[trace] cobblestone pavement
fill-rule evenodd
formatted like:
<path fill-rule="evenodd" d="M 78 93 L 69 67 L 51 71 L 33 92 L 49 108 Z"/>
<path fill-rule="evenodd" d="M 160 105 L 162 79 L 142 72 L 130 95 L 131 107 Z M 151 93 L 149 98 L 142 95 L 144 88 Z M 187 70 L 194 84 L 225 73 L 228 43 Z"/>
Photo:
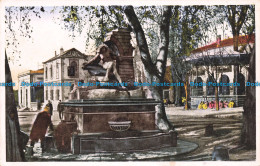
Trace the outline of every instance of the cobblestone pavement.
<path fill-rule="evenodd" d="M 192 152 L 186 155 L 181 155 L 174 159 L 177 160 L 211 160 L 211 155 L 214 147 L 218 145 L 222 145 L 228 148 L 230 160 L 255 160 L 256 156 L 256 150 L 248 150 L 244 147 L 240 146 L 240 137 L 242 125 L 242 115 L 243 111 L 242 107 L 234 108 L 230 108 L 222 109 L 218 111 L 212 109 L 202 110 L 184 110 L 183 107 L 167 107 L 166 110 L 168 118 L 174 125 L 180 139 L 187 140 L 198 144 L 199 148 Z M 205 127 L 210 124 L 213 124 L 214 134 L 211 136 L 205 136 Z M 173 160 L 170 156 L 168 159 L 164 158 L 166 160 Z"/>
<path fill-rule="evenodd" d="M 176 155 L 178 156 L 166 155 L 160 156 L 153 153 L 153 157 L 147 157 L 149 153 L 141 153 L 136 156 L 144 156 L 142 157 L 133 159 L 127 158 L 127 155 L 122 155 L 126 157 L 126 158 L 120 158 L 120 154 L 113 157 L 107 157 L 111 160 L 117 161 L 120 160 L 135 160 L 178 161 L 207 161 L 211 160 L 211 155 L 214 147 L 218 145 L 223 145 L 229 149 L 229 155 L 230 159 L 235 161 L 240 160 L 255 160 L 256 156 L 256 150 L 248 150 L 243 147 L 239 145 L 242 123 L 242 114 L 243 110 L 241 107 L 224 109 L 218 111 L 207 109 L 209 110 L 184 110 L 183 107 L 166 107 L 166 111 L 169 121 L 173 123 L 178 134 L 178 139 L 186 141 L 196 143 L 199 147 L 194 151 L 186 154 Z M 19 112 L 19 117 L 21 128 L 24 131 L 29 134 L 30 129 L 33 122 L 37 113 L 38 112 Z M 205 136 L 205 127 L 210 124 L 213 124 L 214 134 L 210 136 Z M 54 116 L 52 117 L 54 125 L 57 125 L 59 122 L 58 115 L 56 111 L 54 111 Z M 54 160 L 60 160 L 59 155 L 56 155 L 57 158 Z M 95 161 L 90 158 L 86 159 L 88 161 Z M 69 161 L 74 157 L 68 157 Z M 97 160 L 102 160 L 99 156 Z"/>

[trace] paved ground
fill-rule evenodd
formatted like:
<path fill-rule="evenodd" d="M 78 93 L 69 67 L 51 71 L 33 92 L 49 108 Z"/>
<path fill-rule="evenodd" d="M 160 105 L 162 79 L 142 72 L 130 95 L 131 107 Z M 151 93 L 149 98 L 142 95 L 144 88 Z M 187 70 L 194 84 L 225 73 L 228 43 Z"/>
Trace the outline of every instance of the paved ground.
<path fill-rule="evenodd" d="M 237 108 L 229 108 L 218 111 L 208 109 L 206 110 L 184 110 L 183 107 L 166 107 L 166 112 L 169 120 L 173 123 L 178 134 L 179 139 L 182 140 L 196 143 L 199 147 L 194 151 L 190 153 L 183 155 L 171 156 L 173 155 L 164 155 L 162 156 L 158 155 L 153 157 L 153 159 L 149 157 L 132 159 L 135 160 L 142 160 L 173 161 L 193 160 L 206 161 L 211 160 L 211 156 L 214 146 L 218 145 L 222 145 L 228 148 L 229 152 L 230 160 L 255 160 L 256 156 L 255 154 L 255 150 L 248 150 L 243 147 L 239 145 L 240 136 L 242 124 L 242 114 L 243 110 L 241 107 Z M 35 118 L 37 112 L 19 112 L 19 118 L 22 130 L 29 134 L 30 129 L 33 122 Z M 214 129 L 214 134 L 211 136 L 204 136 L 205 128 L 208 124 L 212 124 Z M 53 122 L 55 126 L 59 123 L 57 111 L 54 111 Z M 115 160 L 125 160 L 122 158 L 120 159 L 120 154 L 110 159 Z M 143 155 L 141 154 L 138 156 L 149 156 L 148 153 L 143 153 Z M 91 157 L 86 160 L 91 161 Z M 124 158 L 130 161 L 130 158 Z M 57 160 L 61 160 L 58 157 Z M 99 160 L 101 159 L 99 156 Z"/>
<path fill-rule="evenodd" d="M 218 111 L 217 111 L 214 109 L 208 109 L 204 110 L 202 109 L 186 110 L 185 111 L 183 107 L 166 107 L 166 112 L 169 117 L 169 115 L 180 116 L 184 116 L 201 117 L 223 117 L 227 116 L 229 117 L 233 115 L 238 116 L 238 115 L 242 115 L 243 109 L 242 107 L 232 108 L 223 108 Z"/>
<path fill-rule="evenodd" d="M 211 155 L 214 147 L 218 145 L 222 145 L 228 148 L 229 152 L 230 160 L 255 160 L 256 157 L 255 150 L 248 150 L 240 146 L 240 138 L 242 123 L 242 114 L 243 110 L 242 107 L 234 108 L 229 108 L 223 109 L 219 111 L 209 109 L 205 110 L 184 110 L 183 107 L 167 107 L 166 110 L 168 118 L 174 125 L 178 133 L 178 138 L 186 140 L 199 144 L 199 148 L 195 150 L 195 151 L 184 156 L 179 156 L 179 158 L 175 158 L 175 160 L 211 160 Z M 210 124 L 212 124 L 214 129 L 214 134 L 211 136 L 205 136 L 205 127 Z M 172 160 L 169 157 L 168 160 Z"/>
<path fill-rule="evenodd" d="M 177 156 L 182 154 L 186 154 L 192 151 L 198 147 L 198 145 L 194 143 L 186 141 L 180 140 L 178 140 L 177 145 L 177 147 L 167 147 L 159 149 L 148 151 L 120 153 L 99 153 L 83 154 L 75 155 L 71 153 L 62 154 L 60 153 L 55 152 L 49 153 L 43 153 L 42 155 L 41 151 L 40 144 L 35 145 L 34 149 L 34 153 L 35 152 L 33 156 L 27 157 L 28 161 L 152 161 L 165 160 L 163 159 L 168 158 L 171 156 L 172 160 Z"/>

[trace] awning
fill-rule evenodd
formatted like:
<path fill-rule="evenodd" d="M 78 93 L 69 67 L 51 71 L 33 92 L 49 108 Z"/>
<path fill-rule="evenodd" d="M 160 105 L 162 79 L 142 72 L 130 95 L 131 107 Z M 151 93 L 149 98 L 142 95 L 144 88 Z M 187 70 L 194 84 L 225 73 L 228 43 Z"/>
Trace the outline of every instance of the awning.
<path fill-rule="evenodd" d="M 215 66 L 232 65 L 245 65 L 249 64 L 250 56 L 249 54 L 235 54 L 231 55 L 211 55 L 195 57 L 191 57 L 187 58 L 186 63 L 195 65 L 196 66 Z"/>

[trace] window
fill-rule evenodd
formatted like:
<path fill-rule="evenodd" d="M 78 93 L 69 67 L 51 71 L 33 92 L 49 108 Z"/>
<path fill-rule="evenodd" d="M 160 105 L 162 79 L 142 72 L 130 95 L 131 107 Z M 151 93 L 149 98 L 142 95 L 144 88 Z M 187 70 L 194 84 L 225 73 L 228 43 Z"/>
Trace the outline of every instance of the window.
<path fill-rule="evenodd" d="M 197 86 L 193 86 L 192 93 L 194 96 L 202 96 L 203 94 L 203 86 L 199 84 L 203 84 L 203 81 L 201 77 L 197 77 L 194 81 L 194 83 L 197 83 L 199 85 Z"/>
<path fill-rule="evenodd" d="M 243 74 L 242 73 L 238 73 L 237 78 L 237 83 L 238 83 L 241 85 L 236 87 L 237 89 L 237 95 L 244 95 L 245 93 L 245 78 Z"/>
<path fill-rule="evenodd" d="M 50 100 L 53 100 L 53 90 L 50 90 Z"/>
<path fill-rule="evenodd" d="M 45 73 L 45 79 L 49 78 L 48 77 L 48 68 L 46 66 Z"/>
<path fill-rule="evenodd" d="M 52 66 L 51 64 L 50 71 L 50 77 L 53 78 L 53 75 Z"/>
<path fill-rule="evenodd" d="M 59 100 L 60 97 L 58 96 L 60 96 L 59 91 L 60 90 L 56 90 L 56 100 Z"/>
<path fill-rule="evenodd" d="M 70 66 L 68 66 L 68 76 L 77 76 L 77 71 L 78 73 L 77 66 L 77 62 L 75 61 L 71 61 Z"/>
<path fill-rule="evenodd" d="M 224 86 L 219 86 L 219 94 L 222 95 L 229 95 L 230 93 L 229 85 L 228 87 L 227 85 L 229 82 L 229 77 L 227 75 L 223 74 L 222 74 L 220 79 L 219 82 L 223 84 L 227 84 L 225 86 L 223 85 Z"/>
<path fill-rule="evenodd" d="M 56 79 L 59 79 L 59 65 L 60 64 L 56 63 Z"/>

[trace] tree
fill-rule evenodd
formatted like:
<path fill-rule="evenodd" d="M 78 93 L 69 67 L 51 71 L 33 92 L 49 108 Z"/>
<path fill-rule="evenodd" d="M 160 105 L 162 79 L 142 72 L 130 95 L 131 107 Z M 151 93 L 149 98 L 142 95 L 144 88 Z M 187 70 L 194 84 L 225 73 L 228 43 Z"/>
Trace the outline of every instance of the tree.
<path fill-rule="evenodd" d="M 248 40 L 250 40 L 250 36 L 255 32 L 255 5 L 233 5 L 231 6 L 212 6 L 208 8 L 209 9 L 204 11 L 210 14 L 213 9 L 214 13 L 208 15 L 211 16 L 213 22 L 209 24 L 201 24 L 202 26 L 209 25 L 220 25 L 224 23 L 224 22 L 228 22 L 232 32 L 233 38 L 234 47 L 234 51 L 243 52 L 245 51 L 249 56 L 250 60 L 248 70 L 249 74 L 248 77 L 248 81 L 255 82 L 255 43 L 251 46 L 249 42 L 245 45 L 239 45 L 238 41 L 239 35 L 247 35 L 249 36 Z M 248 86 L 246 90 L 246 98 L 244 106 L 243 119 L 243 124 L 241 136 L 241 143 L 247 147 L 252 149 L 256 149 L 256 121 L 255 114 L 256 116 L 255 91 L 255 87 Z M 220 60 L 222 55 L 226 50 L 219 50 Z M 207 35 L 203 35 L 203 39 L 207 40 Z M 209 57 L 207 63 L 207 64 L 211 64 Z M 226 26 L 222 28 L 226 30 Z M 217 82 L 216 78 L 215 80 L 216 84 Z M 213 29 L 214 31 L 217 32 L 217 31 Z M 213 76 L 213 73 L 210 74 Z M 202 29 L 206 29 L 205 27 Z M 216 36 L 219 34 L 215 34 Z"/>
<path fill-rule="evenodd" d="M 248 70 L 248 82 L 255 82 L 255 44 L 251 45 L 253 46 L 247 45 L 246 47 L 242 45 L 239 50 L 238 36 L 242 33 L 249 36 L 255 33 L 255 5 L 238 5 L 236 6 L 232 5 L 226 7 L 228 21 L 232 29 L 234 48 L 235 51 L 246 51 L 250 58 Z M 244 109 L 243 116 L 243 124 L 241 136 L 241 143 L 247 147 L 247 148 L 254 149 L 256 148 L 256 97 L 255 86 L 246 86 L 246 99 L 243 108 Z M 247 46 L 250 49 L 246 49 Z"/>
<path fill-rule="evenodd" d="M 123 7 L 125 6 L 110 6 L 106 7 L 102 6 L 95 7 L 69 7 L 64 9 L 71 9 L 66 11 L 68 14 L 65 15 L 65 24 L 73 24 L 65 27 L 72 29 L 69 27 L 75 27 L 72 25 L 78 24 L 88 18 L 90 23 L 88 29 L 92 30 L 93 34 L 88 32 L 88 35 L 96 39 L 96 44 L 99 45 L 104 38 L 104 34 L 110 31 L 115 28 L 127 27 L 127 20 L 131 25 L 135 33 L 138 46 L 139 47 L 142 61 L 145 67 L 145 74 L 149 82 L 154 82 L 163 83 L 166 67 L 166 63 L 168 51 L 169 39 L 169 23 L 171 15 L 171 7 L 166 8 L 164 7 L 162 8 L 163 12 L 161 13 L 161 9 L 154 6 L 149 7 L 145 6 L 136 7 L 135 9 L 131 6 Z M 172 129 L 172 125 L 168 121 L 165 113 L 165 109 L 163 103 L 163 93 L 161 86 L 153 87 L 155 86 L 150 86 L 149 89 L 152 93 L 152 96 L 161 103 L 156 109 L 156 123 L 159 128 L 164 130 L 168 130 Z M 150 32 L 148 26 L 143 27 L 140 23 L 145 23 L 148 25 L 151 23 L 155 23 L 158 28 L 159 26 L 160 32 L 159 37 L 161 38 L 157 41 L 160 43 L 159 50 L 157 55 L 151 55 L 149 51 L 155 52 L 155 50 L 148 46 L 147 39 L 150 41 L 152 36 Z M 81 11 L 83 10 L 87 11 L 88 17 L 82 16 Z M 153 14 L 157 15 L 159 19 L 156 20 Z M 143 31 L 146 30 L 147 34 Z M 152 41 L 150 44 L 154 44 Z M 97 22 L 93 24 L 92 22 Z M 124 17 L 123 12 L 125 15 Z"/>
<path fill-rule="evenodd" d="M 23 149 L 23 140 L 22 136 L 20 132 L 20 128 L 18 116 L 16 107 L 14 94 L 12 86 L 6 86 L 6 136 L 6 161 L 24 161 L 25 159 Z M 10 70 L 7 59 L 7 56 L 5 56 L 5 67 L 6 83 L 12 83 L 11 73 Z"/>
<path fill-rule="evenodd" d="M 171 62 L 172 74 L 174 82 L 184 82 L 184 90 L 186 99 L 185 109 L 188 109 L 189 93 L 189 86 L 188 75 L 191 70 L 191 65 L 185 63 L 186 58 L 190 56 L 192 50 L 196 48 L 201 39 L 202 34 L 202 30 L 199 25 L 201 21 L 202 10 L 204 10 L 205 6 L 174 6 L 173 11 L 172 19 L 170 29 L 170 38 L 171 38 L 169 46 L 169 57 L 171 58 Z M 183 95 L 182 90 L 183 92 L 183 87 L 181 86 L 174 87 L 175 91 L 175 104 L 180 106 L 182 99 Z"/>
<path fill-rule="evenodd" d="M 28 141 L 28 137 L 24 133 L 20 131 L 20 126 L 18 116 L 13 88 L 12 86 L 6 86 L 6 115 L 5 119 L 6 127 L 6 161 L 25 161 L 24 148 Z M 31 38 L 32 27 L 30 25 L 30 20 L 31 22 L 30 16 L 35 15 L 36 17 L 40 17 L 40 12 L 33 7 L 11 7 L 6 9 L 5 21 L 6 25 L 5 31 L 6 33 L 6 48 L 11 47 L 13 56 L 18 53 L 19 55 L 19 50 L 18 48 L 19 42 L 16 37 L 18 35 L 26 37 Z M 12 82 L 11 72 L 9 66 L 8 59 L 10 61 L 10 57 L 8 58 L 5 52 L 5 74 L 6 78 L 5 79 L 6 83 Z M 17 25 L 19 28 L 19 34 L 14 30 Z M 42 7 L 38 9 L 44 12 L 44 10 Z M 17 56 L 13 59 L 18 58 Z"/>
<path fill-rule="evenodd" d="M 235 5 L 230 5 L 232 6 L 227 6 L 227 17 L 232 29 L 233 38 L 234 46 L 234 51 L 238 51 L 238 40 L 240 33 L 240 31 L 243 25 L 247 18 L 247 14 L 249 7 L 249 5 L 241 5 L 243 6 Z"/>
<path fill-rule="evenodd" d="M 162 83 L 164 82 L 164 78 L 166 67 L 166 62 L 168 53 L 169 39 L 169 30 L 170 22 L 169 22 L 171 15 L 171 6 L 164 6 L 161 21 L 159 26 L 160 28 L 160 37 L 159 52 L 155 64 L 152 61 L 147 42 L 143 29 L 138 18 L 135 13 L 133 6 L 127 6 L 124 11 L 128 20 L 133 28 L 134 32 L 136 36 L 138 46 L 140 50 L 141 58 L 145 68 L 145 74 L 148 82 L 153 82 Z M 150 91 L 152 92 L 152 96 L 161 103 L 156 107 L 156 124 L 160 129 L 165 130 L 171 130 L 173 127 L 167 119 L 163 102 L 162 86 L 149 86 Z"/>
<path fill-rule="evenodd" d="M 251 149 L 255 149 L 256 147 L 256 90 L 255 86 L 247 86 L 246 93 L 246 99 L 243 108 L 244 109 L 243 116 L 243 124 L 241 138 L 241 143 L 247 147 Z M 255 45 L 250 55 L 250 59 L 248 73 L 249 71 L 248 77 L 248 81 L 251 82 L 255 82 Z"/>

